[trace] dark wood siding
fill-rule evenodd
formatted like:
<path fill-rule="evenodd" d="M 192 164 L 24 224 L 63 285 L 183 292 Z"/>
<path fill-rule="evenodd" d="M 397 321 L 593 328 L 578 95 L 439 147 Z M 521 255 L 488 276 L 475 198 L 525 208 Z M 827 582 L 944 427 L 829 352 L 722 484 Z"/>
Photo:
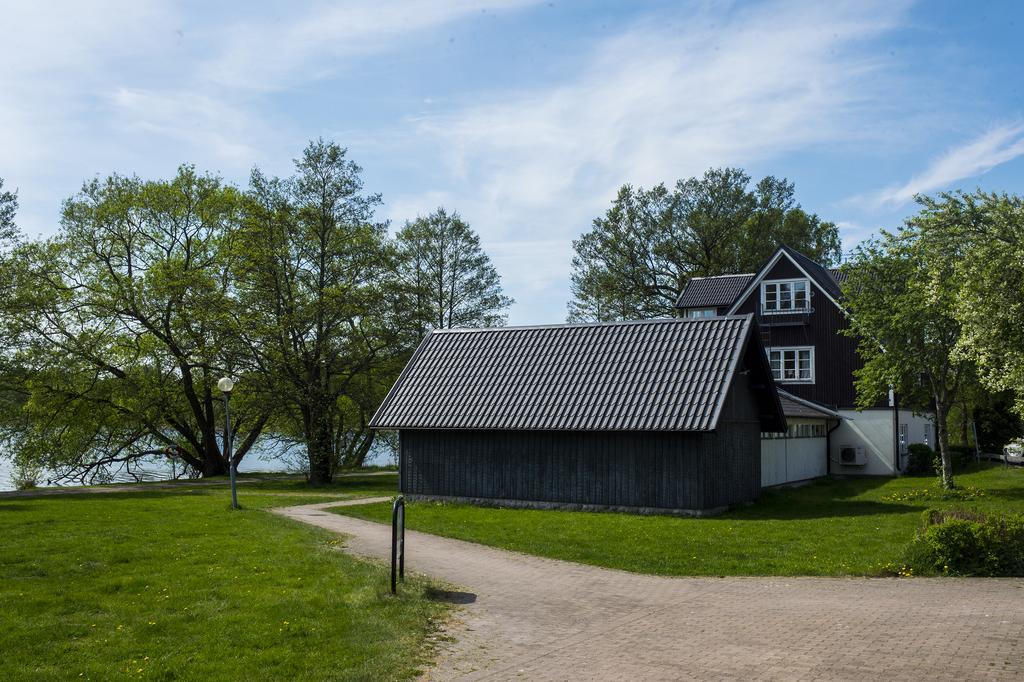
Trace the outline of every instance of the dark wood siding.
<path fill-rule="evenodd" d="M 852 408 L 855 404 L 854 371 L 863 366 L 856 350 L 856 340 L 840 333 L 847 325 L 844 314 L 811 279 L 813 313 L 803 316 L 759 316 L 762 343 L 766 347 L 811 346 L 815 348 L 815 383 L 809 384 L 780 382 L 779 387 L 799 397 L 837 408 Z M 804 277 L 787 258 L 783 257 L 765 276 L 763 280 L 798 278 Z M 760 314 L 760 282 L 736 310 L 737 314 Z M 777 324 L 781 317 L 788 318 L 788 324 Z"/>
<path fill-rule="evenodd" d="M 764 276 L 761 280 L 787 279 L 804 278 L 805 276 L 784 254 L 769 271 Z"/>
<path fill-rule="evenodd" d="M 401 489 L 404 494 L 480 499 L 680 510 L 710 509 L 755 500 L 760 492 L 759 428 L 756 422 L 737 421 L 726 424 L 717 432 L 613 432 L 402 430 L 401 435 Z"/>

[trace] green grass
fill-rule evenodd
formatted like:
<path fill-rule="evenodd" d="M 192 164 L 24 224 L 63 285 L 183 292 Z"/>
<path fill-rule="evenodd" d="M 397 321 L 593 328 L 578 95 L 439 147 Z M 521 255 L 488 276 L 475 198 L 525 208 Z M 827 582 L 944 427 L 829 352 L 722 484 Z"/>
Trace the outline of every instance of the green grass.
<path fill-rule="evenodd" d="M 0 679 L 187 679 L 386 680 L 414 677 L 429 652 L 425 646 L 447 607 L 429 599 L 426 584 L 412 579 L 396 599 L 389 594 L 387 569 L 342 554 L 336 536 L 267 513 L 268 507 L 329 500 L 352 495 L 393 494 L 396 477 L 345 478 L 332 487 L 311 490 L 299 481 L 253 483 L 238 487 L 243 511 L 230 511 L 226 487 L 95 495 L 0 499 Z"/>
<path fill-rule="evenodd" d="M 957 477 L 958 484 L 982 489 L 983 495 L 968 501 L 907 498 L 939 492 L 932 478 L 866 479 L 825 480 L 805 487 L 767 491 L 758 503 L 733 510 L 718 517 L 700 519 L 606 513 L 483 508 L 457 504 L 408 503 L 408 528 L 536 555 L 643 573 L 670 575 L 877 575 L 886 563 L 897 561 L 922 521 L 923 510 L 956 506 L 992 512 L 999 511 L 1024 512 L 1024 469 L 1004 469 L 998 465 L 986 465 Z M 338 513 L 384 522 L 391 518 L 388 504 L 333 510 Z"/>

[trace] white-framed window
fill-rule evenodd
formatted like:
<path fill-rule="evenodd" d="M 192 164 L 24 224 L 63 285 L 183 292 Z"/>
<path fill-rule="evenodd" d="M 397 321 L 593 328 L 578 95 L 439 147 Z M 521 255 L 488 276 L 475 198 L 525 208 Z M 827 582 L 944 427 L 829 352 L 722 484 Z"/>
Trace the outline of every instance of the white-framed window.
<path fill-rule="evenodd" d="M 706 318 L 715 317 L 718 311 L 714 308 L 700 308 L 698 309 L 689 309 L 686 314 L 686 318 Z"/>
<path fill-rule="evenodd" d="M 779 280 L 765 281 L 761 283 L 761 308 L 763 313 L 774 314 L 805 310 L 810 309 L 810 287 L 807 279 L 795 279 L 793 280 Z"/>
<path fill-rule="evenodd" d="M 814 383 L 814 347 L 793 347 L 791 348 L 770 348 L 766 349 L 774 379 L 778 382 L 785 383 Z"/>

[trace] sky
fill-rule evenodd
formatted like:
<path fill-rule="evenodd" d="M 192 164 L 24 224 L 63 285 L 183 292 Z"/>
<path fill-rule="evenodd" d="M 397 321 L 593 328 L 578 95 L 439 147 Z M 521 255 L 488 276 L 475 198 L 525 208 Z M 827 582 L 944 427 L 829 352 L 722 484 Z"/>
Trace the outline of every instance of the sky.
<path fill-rule="evenodd" d="M 375 0 L 335 2 L 187 2 L 96 0 L 87 3 L 4 0 L 0 64 L 0 178 L 20 195 L 19 225 L 31 236 L 47 236 L 59 229 L 60 205 L 88 179 L 116 172 L 151 179 L 170 177 L 185 162 L 244 187 L 253 166 L 285 176 L 309 139 L 323 137 L 339 142 L 364 169 L 365 188 L 384 195 L 381 213 L 394 227 L 441 206 L 459 212 L 477 230 L 515 303 L 508 319 L 513 324 L 553 323 L 565 320 L 573 240 L 589 229 L 624 183 L 646 186 L 701 174 L 708 167 L 741 166 L 756 179 L 770 174 L 791 179 L 802 207 L 838 224 L 846 250 L 883 228 L 894 228 L 915 211 L 914 195 L 957 188 L 1024 193 L 1024 3 L 923 1 L 789 2 Z"/>

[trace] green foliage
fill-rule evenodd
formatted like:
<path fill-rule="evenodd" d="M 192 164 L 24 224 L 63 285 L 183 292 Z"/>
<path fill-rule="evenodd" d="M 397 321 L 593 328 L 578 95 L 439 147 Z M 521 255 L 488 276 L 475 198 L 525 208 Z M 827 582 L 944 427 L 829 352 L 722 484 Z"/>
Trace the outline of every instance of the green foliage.
<path fill-rule="evenodd" d="M 976 463 L 977 458 L 975 449 L 971 446 L 955 445 L 950 445 L 949 448 L 951 462 L 955 472 L 963 469 Z M 941 468 L 941 461 L 936 460 L 935 465 Z"/>
<path fill-rule="evenodd" d="M 18 243 L 20 236 L 15 220 L 18 206 L 17 196 L 15 192 L 3 190 L 4 182 L 0 177 L 0 301 L 8 300 L 13 294 L 15 263 L 9 260 L 9 252 Z M 24 402 L 24 395 L 18 389 L 22 373 L 11 362 L 11 353 L 10 342 L 4 333 L 4 325 L 0 322 L 0 434 L 14 426 L 19 420 L 19 414 Z"/>
<path fill-rule="evenodd" d="M 10 294 L 0 300 L 0 338 L 4 339 L 10 391 L 16 396 L 17 410 L 0 422 L 0 440 L 8 439 L 19 461 L 34 462 L 65 476 L 89 481 L 106 466 L 118 466 L 139 457 L 171 451 L 193 467 L 208 474 L 224 473 L 227 463 L 218 443 L 219 397 L 213 385 L 224 372 L 246 364 L 246 351 L 234 332 L 232 312 L 235 308 L 224 247 L 240 208 L 241 194 L 218 179 L 183 165 L 171 181 L 148 181 L 116 175 L 84 183 L 81 192 L 64 203 L 60 232 L 51 239 L 18 244 L 4 263 Z M 266 421 L 260 407 L 242 399 L 236 405 L 237 424 L 243 429 L 237 456 L 242 457 Z"/>
<path fill-rule="evenodd" d="M 245 192 L 185 165 L 167 182 L 116 175 L 88 182 L 64 206 L 60 233 L 48 240 L 21 242 L 13 223 L 17 196 L 0 190 L 0 441 L 10 441 L 15 458 L 51 469 L 58 477 L 90 482 L 142 456 L 172 455 L 205 475 L 225 474 L 228 462 L 221 448 L 224 413 L 216 381 L 227 373 L 240 381 L 231 401 L 236 463 L 262 438 L 287 447 L 305 446 L 312 481 L 329 481 L 335 469 L 361 466 L 377 438 L 366 426 L 427 328 L 501 324 L 510 299 L 501 294 L 500 279 L 473 231 L 458 215 L 441 210 L 408 224 L 395 243 L 388 239 L 387 224 L 373 218 L 381 196 L 364 193 L 360 169 L 339 145 L 317 139 L 304 149 L 290 178 L 269 177 L 256 168 Z"/>
<path fill-rule="evenodd" d="M 360 464 L 374 441 L 365 424 L 384 395 L 404 355 L 399 336 L 393 296 L 388 295 L 387 279 L 394 271 L 394 255 L 386 240 L 386 224 L 374 221 L 374 211 L 381 201 L 379 196 L 362 194 L 361 168 L 346 157 L 348 152 L 336 144 L 320 140 L 310 143 L 295 164 L 296 175 L 284 179 L 268 177 L 254 169 L 244 205 L 242 224 L 232 243 L 240 302 L 239 321 L 261 377 L 258 386 L 265 399 L 285 408 L 276 416 L 275 427 L 300 439 L 307 447 L 310 480 L 319 483 L 330 481 L 337 466 Z"/>
<path fill-rule="evenodd" d="M 435 212 L 407 223 L 397 236 L 398 266 L 403 313 L 408 329 L 416 335 L 412 343 L 417 343 L 428 330 L 462 327 L 501 326 L 506 320 L 505 310 L 514 302 L 502 293 L 500 278 L 489 258 L 480 245 L 479 237 L 457 213 L 450 213 L 439 207 Z"/>
<path fill-rule="evenodd" d="M 856 338 L 863 367 L 855 372 L 858 404 L 868 408 L 883 399 L 890 390 L 895 390 L 903 406 L 925 411 L 934 405 L 939 448 L 943 463 L 942 478 L 944 487 L 953 487 L 952 466 L 949 458 L 948 415 L 963 386 L 972 374 L 971 362 L 958 351 L 963 328 L 955 313 L 959 285 L 956 276 L 959 254 L 946 243 L 930 238 L 929 227 L 932 217 L 924 210 L 895 233 L 883 232 L 881 238 L 868 241 L 857 247 L 846 267 L 847 277 L 842 286 L 850 323 L 844 333 Z"/>
<path fill-rule="evenodd" d="M 769 175 L 750 188 L 751 179 L 742 169 L 710 169 L 701 177 L 677 181 L 671 189 L 662 183 L 649 189 L 624 185 L 604 216 L 594 220 L 592 229 L 574 242 L 572 282 L 573 299 L 569 305 L 569 320 L 576 321 L 639 319 L 674 315 L 674 303 L 691 277 L 753 271 L 764 263 L 782 242 L 829 266 L 839 261 L 840 241 L 836 226 L 802 210 L 795 202 L 793 183 Z"/>
<path fill-rule="evenodd" d="M 9 244 L 17 239 L 19 235 L 15 221 L 18 205 L 17 196 L 16 192 L 3 190 L 4 182 L 0 177 L 0 252 L 2 252 L 2 247 Z"/>
<path fill-rule="evenodd" d="M 968 576 L 1024 576 L 1024 514 L 982 514 L 961 510 L 950 510 L 942 512 L 927 511 L 925 527 L 917 535 L 906 551 L 905 563 L 921 574 L 934 574 Z"/>
<path fill-rule="evenodd" d="M 941 455 L 924 443 L 913 443 L 908 446 L 908 461 L 906 473 L 910 475 L 935 475 L 941 478 L 943 465 Z M 976 463 L 976 452 L 972 446 L 960 446 L 950 445 L 948 449 L 950 460 L 954 473 L 962 471 Z"/>
<path fill-rule="evenodd" d="M 1012 390 L 1018 398 L 1018 411 L 1024 416 L 1024 326 L 1019 323 L 1024 317 L 1024 217 L 1024 198 L 1014 195 L 988 193 L 980 191 L 970 194 L 964 192 L 944 193 L 935 198 L 922 197 L 922 227 L 933 240 L 943 244 L 950 254 L 965 254 L 957 262 L 955 278 L 959 288 L 954 310 L 965 331 L 960 344 L 962 350 L 977 362 L 982 379 L 989 390 Z"/>
<path fill-rule="evenodd" d="M 921 443 L 911 443 L 908 447 L 908 461 L 906 471 L 907 474 L 914 475 L 933 474 L 933 462 L 936 455 L 934 451 L 928 445 Z"/>
<path fill-rule="evenodd" d="M 42 473 L 41 467 L 31 462 L 16 462 L 11 477 L 11 482 L 16 490 L 20 491 L 31 490 L 38 486 Z"/>
<path fill-rule="evenodd" d="M 1024 436 L 1024 420 L 1019 413 L 1014 411 L 1014 401 L 1013 392 L 1009 391 L 986 393 L 985 399 L 976 404 L 972 415 L 976 422 L 978 437 L 983 452 L 1000 452 L 1004 445 L 1015 438 Z"/>

